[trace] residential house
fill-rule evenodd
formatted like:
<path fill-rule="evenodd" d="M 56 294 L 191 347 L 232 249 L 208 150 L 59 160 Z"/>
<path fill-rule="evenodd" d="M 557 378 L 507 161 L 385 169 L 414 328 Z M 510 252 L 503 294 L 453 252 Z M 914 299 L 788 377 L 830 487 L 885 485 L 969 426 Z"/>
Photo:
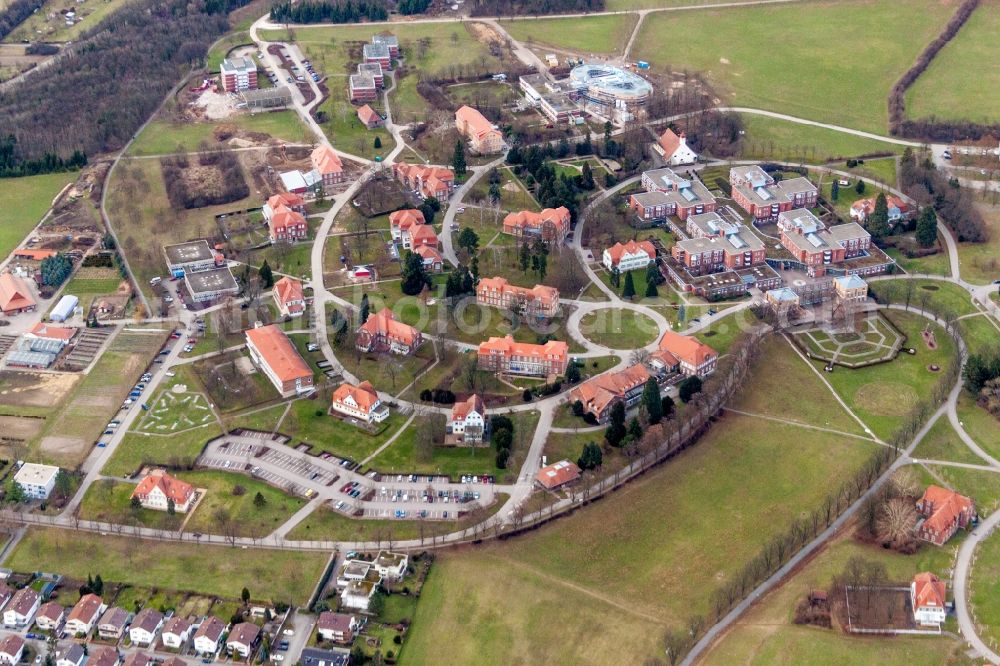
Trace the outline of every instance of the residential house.
<path fill-rule="evenodd" d="M 319 616 L 317 623 L 318 635 L 322 640 L 345 644 L 349 644 L 353 641 L 354 635 L 360 625 L 355 616 L 347 614 L 324 611 Z"/>
<path fill-rule="evenodd" d="M 161 636 L 162 643 L 166 647 L 174 649 L 178 649 L 184 646 L 190 638 L 192 625 L 187 620 L 175 615 L 164 624 Z"/>
<path fill-rule="evenodd" d="M 525 210 L 508 214 L 503 220 L 503 233 L 522 239 L 540 238 L 544 241 L 549 242 L 562 243 L 571 231 L 571 213 L 565 206 L 554 209 L 547 208 L 539 212 Z"/>
<path fill-rule="evenodd" d="M 54 488 L 55 482 L 60 472 L 59 468 L 55 466 L 35 463 L 23 463 L 14 476 L 14 481 L 18 483 L 29 498 L 42 500 L 47 499 Z"/>
<path fill-rule="evenodd" d="M 258 326 L 245 332 L 249 355 L 283 397 L 308 393 L 314 389 L 314 379 L 312 370 L 299 354 L 294 346 L 282 330 L 276 325 Z"/>
<path fill-rule="evenodd" d="M 487 424 L 485 406 L 481 396 L 472 393 L 466 400 L 456 402 L 453 406 L 450 418 L 447 424 L 446 434 L 451 436 L 452 440 L 467 444 L 474 444 L 481 443 L 485 438 Z"/>
<path fill-rule="evenodd" d="M 378 96 L 378 91 L 379 87 L 371 73 L 366 71 L 349 75 L 349 93 L 350 101 L 356 103 L 361 102 L 365 103 L 375 101 Z"/>
<path fill-rule="evenodd" d="M 147 647 L 153 644 L 157 633 L 162 626 L 164 621 L 164 617 L 162 613 L 148 606 L 141 609 L 135 616 L 129 628 L 129 636 L 133 645 Z"/>
<path fill-rule="evenodd" d="M 568 344 L 561 341 L 551 340 L 543 344 L 521 343 L 515 341 L 511 335 L 503 337 L 492 337 L 478 346 L 478 367 L 483 370 L 507 374 L 513 374 L 545 377 L 564 374 L 568 365 Z"/>
<path fill-rule="evenodd" d="M 215 616 L 208 616 L 200 625 L 194 635 L 194 646 L 195 652 L 199 655 L 213 655 L 218 652 L 222 635 L 225 632 L 226 624 Z"/>
<path fill-rule="evenodd" d="M 75 642 L 71 642 L 57 649 L 56 654 L 56 666 L 82 666 L 87 657 L 83 647 L 80 643 Z"/>
<path fill-rule="evenodd" d="M 313 150 L 310 157 L 313 168 L 319 175 L 323 187 L 328 188 L 343 182 L 346 176 L 341 158 L 337 154 L 330 145 L 323 143 Z"/>
<path fill-rule="evenodd" d="M 9 316 L 20 313 L 34 311 L 36 303 L 27 282 L 22 278 L 11 273 L 0 274 L 0 313 Z"/>
<path fill-rule="evenodd" d="M 580 475 L 580 469 L 576 464 L 567 460 L 563 460 L 540 469 L 536 476 L 536 480 L 545 490 L 554 490 L 559 488 L 578 479 Z"/>
<path fill-rule="evenodd" d="M 392 167 L 394 176 L 408 189 L 425 199 L 433 197 L 443 202 L 447 200 L 456 186 L 454 172 L 448 168 L 432 166 L 415 165 L 402 162 L 395 162 Z"/>
<path fill-rule="evenodd" d="M 371 576 L 378 578 L 377 573 L 373 569 L 372 563 L 364 560 L 351 559 L 344 562 L 337 576 L 336 585 L 337 589 L 344 589 L 351 581 L 362 581 L 367 579 Z"/>
<path fill-rule="evenodd" d="M 14 590 L 5 583 L 0 582 L 0 609 L 2 609 L 11 598 L 14 594 Z"/>
<path fill-rule="evenodd" d="M 194 488 L 189 484 L 169 474 L 164 469 L 154 469 L 145 476 L 137 485 L 132 494 L 132 498 L 137 498 L 144 508 L 161 511 L 169 511 L 172 502 L 175 513 L 185 513 L 190 509 L 195 498 Z"/>
<path fill-rule="evenodd" d="M 918 625 L 939 627 L 945 622 L 947 614 L 946 601 L 946 584 L 931 572 L 921 572 L 916 575 L 910 584 L 910 599 L 914 620 Z"/>
<path fill-rule="evenodd" d="M 390 49 L 386 45 L 378 43 L 368 43 L 364 44 L 362 54 L 364 62 L 374 63 L 378 63 L 384 71 L 388 71 L 392 69 L 391 62 L 392 57 Z"/>
<path fill-rule="evenodd" d="M 256 89 L 258 85 L 257 75 L 258 75 L 256 63 L 249 57 L 225 58 L 220 65 L 220 76 L 223 89 L 227 92 L 232 93 Z"/>
<path fill-rule="evenodd" d="M 436 250 L 440 248 L 440 242 L 432 226 L 430 225 L 417 225 L 410 228 L 409 233 L 410 249 L 415 249 L 419 247 L 428 247 Z"/>
<path fill-rule="evenodd" d="M 605 249 L 603 253 L 602 262 L 609 271 L 616 269 L 621 273 L 645 269 L 650 263 L 655 261 L 656 251 L 650 240 L 642 241 L 629 240 L 624 244 L 618 242 L 614 245 Z"/>
<path fill-rule="evenodd" d="M 149 666 L 153 663 L 151 657 L 145 653 L 137 652 L 131 652 L 124 660 L 122 666 Z"/>
<path fill-rule="evenodd" d="M 119 607 L 112 607 L 107 609 L 101 617 L 98 623 L 98 634 L 101 639 L 118 641 L 123 637 L 129 618 L 129 612 Z"/>
<path fill-rule="evenodd" d="M 888 223 L 894 224 L 905 219 L 911 212 L 910 206 L 904 200 L 897 196 L 892 194 L 886 194 L 887 209 L 888 215 Z M 876 197 L 868 197 L 870 198 L 861 199 L 852 204 L 850 211 L 850 216 L 853 221 L 862 224 L 867 221 L 868 216 L 874 211 L 876 202 Z"/>
<path fill-rule="evenodd" d="M 35 616 L 35 625 L 39 631 L 49 631 L 53 632 L 57 631 L 65 618 L 65 610 L 61 604 L 49 601 L 41 606 Z"/>
<path fill-rule="evenodd" d="M 717 352 L 709 346 L 702 343 L 692 336 L 686 336 L 666 330 L 659 343 L 659 350 L 668 352 L 679 360 L 679 371 L 686 376 L 693 376 L 704 377 L 710 374 L 715 370 L 718 358 Z"/>
<path fill-rule="evenodd" d="M 663 168 L 643 172 L 641 183 L 648 196 L 631 195 L 629 205 L 643 221 L 663 219 L 674 214 L 681 220 L 685 220 L 691 215 L 716 211 L 717 204 L 715 198 L 700 180 L 684 178 L 669 168 Z"/>
<path fill-rule="evenodd" d="M 346 382 L 342 384 L 333 392 L 331 406 L 333 411 L 369 423 L 379 423 L 385 420 L 389 414 L 388 406 L 382 403 L 376 391 L 370 382 L 364 381 L 356 386 Z"/>
<path fill-rule="evenodd" d="M 377 89 L 382 89 L 384 86 L 384 76 L 382 68 L 380 64 L 376 62 L 366 63 L 358 63 L 357 70 L 357 74 L 366 74 L 372 77 Z"/>
<path fill-rule="evenodd" d="M 69 613 L 65 626 L 66 632 L 74 636 L 79 635 L 88 636 L 94 628 L 101 615 L 107 607 L 99 595 L 89 593 L 82 596 Z"/>
<path fill-rule="evenodd" d="M 90 649 L 89 655 L 87 661 L 87 666 L 117 666 L 120 656 L 116 648 L 108 646 L 98 646 Z"/>
<path fill-rule="evenodd" d="M 536 318 L 550 318 L 556 315 L 559 309 L 560 292 L 556 288 L 541 284 L 528 288 L 512 285 L 505 278 L 504 277 L 482 278 L 476 288 L 477 304 L 487 307 L 491 307 L 518 313 L 524 316 Z"/>
<path fill-rule="evenodd" d="M 278 201 L 271 205 L 270 201 L 262 210 L 269 232 L 269 237 L 272 243 L 283 242 L 292 242 L 305 239 L 308 235 L 308 225 L 302 213 Z M 278 198 L 276 194 L 271 200 Z"/>
<path fill-rule="evenodd" d="M 384 118 L 369 105 L 365 104 L 357 110 L 357 115 L 360 121 L 364 124 L 367 129 L 372 129 L 384 126 Z"/>
<path fill-rule="evenodd" d="M 818 197 L 818 189 L 804 176 L 776 182 L 772 176 L 756 165 L 732 167 L 730 171 L 730 182 L 734 201 L 750 214 L 756 222 L 774 221 L 779 213 L 802 208 L 811 208 L 817 205 Z"/>
<path fill-rule="evenodd" d="M 936 485 L 930 485 L 916 505 L 917 512 L 925 519 L 917 524 L 917 537 L 940 546 L 947 542 L 959 528 L 965 528 L 977 518 L 976 508 L 972 499 Z"/>
<path fill-rule="evenodd" d="M 503 152 L 506 148 L 502 133 L 476 109 L 467 105 L 463 105 L 455 112 L 455 122 L 458 132 L 467 139 L 472 152 L 483 155 Z"/>
<path fill-rule="evenodd" d="M 415 209 L 402 209 L 392 212 L 389 216 L 391 237 L 395 243 L 401 245 L 403 249 L 411 249 L 413 246 L 411 238 L 411 230 L 416 227 L 425 225 L 425 218 L 421 210 Z"/>
<path fill-rule="evenodd" d="M 867 300 L 868 286 L 866 282 L 856 275 L 848 275 L 834 278 L 834 287 L 837 300 L 843 303 L 863 303 Z"/>
<path fill-rule="evenodd" d="M 406 355 L 413 354 L 422 343 L 422 334 L 420 330 L 395 319 L 394 313 L 388 307 L 368 316 L 370 317 L 358 328 L 356 343 L 357 348 L 365 352 L 382 351 L 390 351 L 395 354 Z"/>
<path fill-rule="evenodd" d="M 615 403 L 622 402 L 630 409 L 640 401 L 646 383 L 652 376 L 649 370 L 642 364 L 636 364 L 619 371 L 601 374 L 582 383 L 571 391 L 569 397 L 571 401 L 580 401 L 586 413 L 591 413 L 601 424 L 607 420 Z"/>
<path fill-rule="evenodd" d="M 377 557 L 372 561 L 373 567 L 383 579 L 392 582 L 396 582 L 400 581 L 404 578 L 408 564 L 408 556 L 404 553 L 397 553 L 383 550 L 378 552 Z"/>
<path fill-rule="evenodd" d="M 438 250 L 428 245 L 419 245 L 412 251 L 422 258 L 424 269 L 429 272 L 438 273 L 443 272 L 444 263 L 444 259 Z"/>
<path fill-rule="evenodd" d="M 28 586 L 16 591 L 4 609 L 3 614 L 4 626 L 10 628 L 21 628 L 29 626 L 40 605 L 40 596 Z"/>
<path fill-rule="evenodd" d="M 687 145 L 686 134 L 682 131 L 679 135 L 668 127 L 660 136 L 656 144 L 657 152 L 659 152 L 668 165 L 673 166 L 687 165 L 696 163 L 698 159 L 698 155 Z"/>
<path fill-rule="evenodd" d="M 299 317 L 303 315 L 305 308 L 305 302 L 302 281 L 286 276 L 275 282 L 272 291 L 274 299 L 281 315 L 285 317 Z"/>
<path fill-rule="evenodd" d="M 375 34 L 370 41 L 374 44 L 379 44 L 388 48 L 390 56 L 393 58 L 398 58 L 400 54 L 399 42 L 397 37 L 391 34 L 383 34 Z"/>
<path fill-rule="evenodd" d="M 241 622 L 233 627 L 227 638 L 226 645 L 228 653 L 234 656 L 249 660 L 249 657 L 255 652 L 260 636 L 260 628 L 255 624 L 247 622 Z"/>
<path fill-rule="evenodd" d="M 376 575 L 376 580 L 351 580 L 341 592 L 341 605 L 345 608 L 361 611 L 367 611 L 370 603 L 371 598 L 377 590 L 379 584 Z"/>
<path fill-rule="evenodd" d="M 18 634 L 8 634 L 0 643 L 0 664 L 5 664 L 12 666 L 19 664 L 24 651 L 25 641 Z"/>

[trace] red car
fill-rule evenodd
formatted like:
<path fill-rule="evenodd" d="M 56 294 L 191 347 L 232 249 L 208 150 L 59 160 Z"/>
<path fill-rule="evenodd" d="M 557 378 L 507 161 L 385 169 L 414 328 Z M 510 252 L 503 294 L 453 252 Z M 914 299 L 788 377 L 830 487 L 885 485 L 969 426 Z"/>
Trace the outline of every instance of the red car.
<path fill-rule="evenodd" d="M 188 344 L 192 344 L 192 345 L 197 343 L 197 339 L 192 337 L 187 340 Z"/>

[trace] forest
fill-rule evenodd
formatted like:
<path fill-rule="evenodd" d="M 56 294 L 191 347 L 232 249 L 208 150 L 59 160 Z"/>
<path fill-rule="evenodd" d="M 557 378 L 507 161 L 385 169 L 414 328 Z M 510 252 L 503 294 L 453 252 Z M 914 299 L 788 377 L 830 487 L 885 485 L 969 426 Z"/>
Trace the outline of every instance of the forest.
<path fill-rule="evenodd" d="M 44 0 L 15 0 L 0 12 L 0 41 L 4 38 L 33 13 L 43 5 Z"/>
<path fill-rule="evenodd" d="M 273 5 L 270 12 L 271 20 L 277 23 L 355 23 L 366 19 L 370 21 L 382 21 L 388 19 L 388 9 L 382 0 L 336 0 L 306 1 L 294 3 L 287 0 Z"/>
<path fill-rule="evenodd" d="M 244 4 L 246 0 L 194 0 L 138 0 L 125 6 L 88 31 L 61 59 L 58 67 L 39 68 L 0 95 L 0 136 L 7 137 L 0 147 L 0 176 L 15 176 L 82 165 L 88 156 L 121 149 L 153 113 L 170 90 L 192 67 L 201 63 L 209 45 L 229 27 L 224 11 Z"/>
<path fill-rule="evenodd" d="M 605 0 L 472 0 L 471 5 L 471 16 L 501 16 L 540 15 L 581 12 L 596 12 L 605 10 Z"/>

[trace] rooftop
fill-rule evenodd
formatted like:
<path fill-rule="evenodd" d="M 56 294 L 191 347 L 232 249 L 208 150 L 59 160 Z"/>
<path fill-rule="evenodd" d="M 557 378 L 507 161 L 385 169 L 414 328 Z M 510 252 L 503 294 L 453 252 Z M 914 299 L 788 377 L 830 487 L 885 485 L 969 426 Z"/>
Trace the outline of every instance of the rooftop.
<path fill-rule="evenodd" d="M 231 271 L 227 266 L 223 267 L 196 273 L 186 273 L 185 280 L 193 294 L 212 293 L 234 290 L 238 290 L 238 285 Z"/>
<path fill-rule="evenodd" d="M 209 244 L 207 240 L 197 240 L 182 243 L 164 246 L 163 250 L 167 258 L 168 262 L 171 266 L 197 262 L 213 261 L 216 253 Z"/>

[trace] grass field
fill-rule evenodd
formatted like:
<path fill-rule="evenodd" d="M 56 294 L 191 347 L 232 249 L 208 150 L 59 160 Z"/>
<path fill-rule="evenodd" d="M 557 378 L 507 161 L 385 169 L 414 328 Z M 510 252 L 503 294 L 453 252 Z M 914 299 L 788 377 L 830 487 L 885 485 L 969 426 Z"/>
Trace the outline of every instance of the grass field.
<path fill-rule="evenodd" d="M 320 108 L 328 114 L 328 120 L 320 125 L 330 142 L 339 149 L 371 160 L 378 156 L 384 157 L 395 148 L 395 141 L 391 134 L 384 128 L 367 129 L 357 116 L 357 109 L 341 96 L 331 95 Z M 381 104 L 371 103 L 372 107 L 384 116 L 386 112 L 381 108 Z M 374 148 L 374 142 L 377 137 L 381 143 L 381 148 Z"/>
<path fill-rule="evenodd" d="M 116 476 L 125 476 L 134 473 L 144 463 L 152 463 L 175 467 L 193 462 L 201 452 L 206 442 L 223 434 L 217 424 L 213 423 L 208 425 L 190 429 L 168 435 L 150 435 L 134 432 L 128 432 L 102 471 L 105 475 Z"/>
<path fill-rule="evenodd" d="M 693 614 L 706 612 L 711 591 L 793 515 L 810 508 L 875 449 L 873 444 L 760 418 L 727 414 L 692 448 L 608 498 L 529 535 L 471 551 L 442 554 L 424 590 L 403 662 L 423 664 L 445 643 L 454 663 L 638 663 L 655 654 L 666 626 L 678 626 Z M 804 393 L 802 382 L 786 382 L 772 398 L 778 405 Z M 816 391 L 817 409 L 836 410 L 833 397 Z M 558 611 L 560 623 L 540 621 Z M 503 571 L 503 576 L 482 576 L 483 570 Z M 698 521 L 673 519 L 697 513 Z M 764 360 L 756 371 L 767 372 Z"/>
<path fill-rule="evenodd" d="M 162 529 L 178 529 L 184 518 L 183 514 L 170 515 L 166 512 L 140 508 L 135 510 L 131 505 L 131 495 L 135 488 L 134 483 L 126 483 L 109 480 L 99 480 L 91 485 L 84 497 L 79 509 L 79 514 L 82 519 L 127 524 L 135 523 L 146 527 Z"/>
<path fill-rule="evenodd" d="M 25 238 L 38 223 L 51 206 L 53 198 L 68 184 L 74 182 L 77 177 L 77 173 L 56 173 L 43 175 L 18 178 L 7 178 L 0 180 L 0 248 L 0 260 L 5 259 Z"/>
<path fill-rule="evenodd" d="M 965 445 L 951 426 L 947 417 L 940 417 L 914 451 L 913 456 L 915 458 L 965 463 L 976 464 L 983 464 L 983 460 L 976 455 Z"/>
<path fill-rule="evenodd" d="M 280 431 L 304 442 L 311 444 L 316 449 L 329 452 L 359 461 L 368 456 L 398 430 L 407 418 L 393 410 L 389 417 L 379 425 L 377 434 L 370 433 L 327 414 L 328 400 L 312 401 L 303 399 L 292 402 L 292 407 L 281 426 Z M 317 409 L 323 411 L 322 417 L 316 414 Z"/>
<path fill-rule="evenodd" d="M 944 369 L 953 362 L 954 342 L 938 325 L 932 324 L 938 347 L 934 350 L 927 349 L 920 334 L 929 321 L 920 316 L 896 311 L 885 311 L 897 329 L 907 335 L 908 345 L 918 350 L 915 355 L 901 353 L 890 363 L 851 369 L 838 367 L 833 373 L 826 373 L 826 378 L 855 413 L 880 437 L 887 438 L 901 424 L 911 408 L 941 380 L 942 374 L 929 371 L 928 366 L 934 363 Z M 822 362 L 814 362 L 818 369 L 822 369 Z"/>
<path fill-rule="evenodd" d="M 185 527 L 189 531 L 222 534 L 217 516 L 223 511 L 235 527 L 234 533 L 245 536 L 263 537 L 281 525 L 306 503 L 303 499 L 291 496 L 263 482 L 242 474 L 214 471 L 178 472 L 178 477 L 198 488 L 204 488 L 208 491 Z M 262 507 L 256 507 L 255 500 L 257 492 L 266 500 Z M 244 490 L 241 495 L 234 492 L 239 486 Z"/>
<path fill-rule="evenodd" d="M 583 317 L 580 323 L 580 329 L 584 336 L 594 343 L 615 349 L 633 349 L 643 347 L 655 341 L 659 336 L 659 330 L 653 319 L 641 313 L 620 308 L 608 308 L 589 313 Z"/>
<path fill-rule="evenodd" d="M 947 253 L 943 251 L 936 254 L 918 258 L 908 258 L 896 248 L 886 248 L 886 253 L 895 260 L 898 266 L 908 273 L 917 273 L 946 276 L 950 276 L 950 262 Z"/>
<path fill-rule="evenodd" d="M 977 203 L 976 207 L 982 215 L 987 226 L 988 240 L 982 243 L 958 243 L 958 249 L 961 275 L 963 279 L 975 284 L 986 284 L 1000 278 L 1000 206 L 981 203 Z"/>
<path fill-rule="evenodd" d="M 996 458 L 1000 456 L 1000 439 L 996 434 L 1000 421 L 991 415 L 984 409 L 979 407 L 972 396 L 964 391 L 960 394 L 957 409 L 959 418 L 967 434 L 988 453 Z"/>
<path fill-rule="evenodd" d="M 822 164 L 844 158 L 880 152 L 898 152 L 901 147 L 890 143 L 869 139 L 822 128 L 753 114 L 741 114 L 746 134 L 741 141 L 740 156 L 746 159 L 772 159 L 813 164 Z"/>
<path fill-rule="evenodd" d="M 897 280 L 881 280 L 870 284 L 871 292 L 891 296 L 891 303 L 906 304 L 906 295 L 909 283 L 913 285 L 912 295 L 909 302 L 911 307 L 918 308 L 926 307 L 952 313 L 958 316 L 977 313 L 976 307 L 972 304 L 969 292 L 957 285 L 946 281 L 926 279 L 920 279 L 908 280 L 901 279 Z"/>
<path fill-rule="evenodd" d="M 630 56 L 651 62 L 655 73 L 687 69 L 704 75 L 726 103 L 761 108 L 880 133 L 888 131 L 886 97 L 892 85 L 930 41 L 938 35 L 955 10 L 955 4 L 926 0 L 912 0 L 902 15 L 892 0 L 845 0 L 773 6 L 650 14 L 643 23 Z M 792 32 L 777 38 L 779 26 L 795 26 Z M 684 35 L 684 39 L 663 39 L 663 35 Z M 892 32 L 881 27 L 892 23 Z"/>
<path fill-rule="evenodd" d="M 748 310 L 741 310 L 715 321 L 705 328 L 696 333 L 694 337 L 713 348 L 721 355 L 726 353 L 737 338 L 754 326 L 760 324 Z M 694 315 L 686 315 L 687 322 L 691 320 Z M 723 304 L 714 306 L 718 309 L 726 306 Z"/>
<path fill-rule="evenodd" d="M 85 580 L 88 574 L 101 574 L 104 581 L 193 592 L 238 599 L 244 586 L 249 587 L 255 598 L 262 597 L 299 603 L 306 601 L 320 576 L 330 554 L 324 553 L 254 549 L 238 551 L 227 547 L 185 543 L 144 541 L 131 536 L 119 536 L 55 529 L 30 528 L 4 565 L 20 572 L 54 571 L 77 580 Z"/>
<path fill-rule="evenodd" d="M 71 4 L 52 0 L 48 0 L 13 31 L 5 37 L 4 41 L 12 43 L 24 41 L 64 42 L 78 39 L 81 33 L 95 28 L 101 20 L 126 3 L 124 0 L 87 0 L 82 4 Z M 64 8 L 71 8 L 76 11 L 79 21 L 72 26 L 67 26 L 60 10 Z"/>
<path fill-rule="evenodd" d="M 1000 121 L 1000 72 L 993 66 L 979 67 L 974 64 L 996 62 L 1000 53 L 996 37 L 1000 32 L 1000 4 L 995 0 L 986 0 L 977 9 L 955 37 L 934 58 L 927 69 L 908 90 L 906 96 L 907 115 L 911 118 L 934 117 L 943 120 L 964 120 L 988 124 Z"/>
<path fill-rule="evenodd" d="M 620 14 L 577 18 L 558 18 L 552 19 L 538 18 L 500 21 L 501 25 L 513 39 L 522 42 L 525 46 L 554 47 L 584 54 L 620 54 L 627 43 L 637 20 L 637 15 Z M 563 59 L 560 53 L 559 60 Z"/>
<path fill-rule="evenodd" d="M 942 548 L 923 547 L 916 555 L 906 556 L 856 542 L 848 536 L 841 536 L 780 586 L 755 605 L 705 655 L 701 662 L 707 665 L 750 664 L 778 664 L 815 665 L 836 663 L 860 666 L 875 663 L 897 666 L 953 664 L 969 663 L 961 653 L 963 644 L 952 637 L 910 637 L 906 636 L 865 638 L 845 635 L 839 628 L 823 629 L 792 624 L 795 606 L 812 589 L 826 589 L 852 556 L 883 564 L 890 580 L 906 583 L 917 572 L 930 570 L 947 579 L 955 544 Z"/>
<path fill-rule="evenodd" d="M 997 349 L 1000 338 L 1000 330 L 990 316 L 986 313 L 959 320 L 958 324 L 963 338 L 968 346 L 971 353 L 987 353 Z"/>
<path fill-rule="evenodd" d="M 985 630 L 980 637 L 993 644 L 1000 643 L 1000 534 L 995 534 L 981 543 L 977 552 L 971 575 L 971 598 L 974 616 L 978 625 Z"/>
<path fill-rule="evenodd" d="M 294 111 L 282 110 L 254 114 L 238 115 L 223 121 L 178 123 L 161 120 L 155 120 L 149 123 L 134 143 L 129 147 L 128 154 L 133 156 L 171 154 L 179 151 L 188 152 L 199 150 L 200 145 L 203 141 L 211 148 L 220 146 L 213 134 L 214 130 L 221 125 L 233 125 L 245 131 L 262 133 L 290 142 L 301 142 L 312 143 L 314 139 L 310 131 L 303 125 Z"/>

